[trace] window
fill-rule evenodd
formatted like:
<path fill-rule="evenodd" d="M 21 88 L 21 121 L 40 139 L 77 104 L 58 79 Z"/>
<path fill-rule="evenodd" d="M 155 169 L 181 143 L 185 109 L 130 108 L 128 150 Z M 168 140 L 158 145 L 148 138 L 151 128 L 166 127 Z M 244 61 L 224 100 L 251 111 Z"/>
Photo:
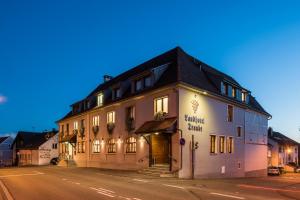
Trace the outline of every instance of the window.
<path fill-rule="evenodd" d="M 221 153 L 225 153 L 225 136 L 220 136 L 219 139 L 219 152 Z"/>
<path fill-rule="evenodd" d="M 227 152 L 229 153 L 233 153 L 234 148 L 233 137 L 228 137 L 227 146 Z"/>
<path fill-rule="evenodd" d="M 85 151 L 85 141 L 81 141 L 83 142 L 78 142 L 78 153 L 84 153 Z"/>
<path fill-rule="evenodd" d="M 216 153 L 216 136 L 214 135 L 210 135 L 210 153 Z"/>
<path fill-rule="evenodd" d="M 61 132 L 63 136 L 64 134 L 64 125 L 61 125 Z"/>
<path fill-rule="evenodd" d="M 100 122 L 99 121 L 99 116 L 93 116 L 92 121 L 92 125 L 95 126 L 99 126 Z"/>
<path fill-rule="evenodd" d="M 159 112 L 168 113 L 168 97 L 163 97 L 159 98 L 156 98 L 154 101 L 154 112 L 155 114 Z"/>
<path fill-rule="evenodd" d="M 114 89 L 113 90 L 113 98 L 116 99 L 121 97 L 121 89 L 120 88 L 116 88 Z"/>
<path fill-rule="evenodd" d="M 232 105 L 228 105 L 227 108 L 227 120 L 228 122 L 232 122 L 233 120 L 233 106 Z"/>
<path fill-rule="evenodd" d="M 97 96 L 97 106 L 102 106 L 103 104 L 103 97 L 104 97 L 103 93 L 99 93 Z"/>
<path fill-rule="evenodd" d="M 78 130 L 78 121 L 75 121 L 74 124 L 74 130 Z"/>
<path fill-rule="evenodd" d="M 144 83 L 145 87 L 150 87 L 152 83 L 150 74 L 148 77 L 147 75 L 144 79 Z"/>
<path fill-rule="evenodd" d="M 126 153 L 136 153 L 136 138 L 132 137 L 130 137 L 126 139 Z"/>
<path fill-rule="evenodd" d="M 222 94 L 226 94 L 226 92 L 225 83 L 223 82 L 221 82 L 221 92 Z"/>
<path fill-rule="evenodd" d="M 139 91 L 143 89 L 142 79 L 140 79 L 136 81 L 135 84 L 135 91 Z"/>
<path fill-rule="evenodd" d="M 116 153 L 116 144 L 114 139 L 109 139 L 108 142 L 108 153 Z"/>
<path fill-rule="evenodd" d="M 247 98 L 247 93 L 246 92 L 242 92 L 242 101 L 245 102 L 246 102 Z"/>
<path fill-rule="evenodd" d="M 237 129 L 237 137 L 242 137 L 242 127 L 238 126 Z"/>
<path fill-rule="evenodd" d="M 131 107 L 127 107 L 126 110 L 126 118 L 129 119 L 134 119 L 135 117 L 135 107 L 133 106 L 129 106 Z"/>
<path fill-rule="evenodd" d="M 66 130 L 68 136 L 69 134 L 69 124 L 66 124 Z"/>
<path fill-rule="evenodd" d="M 57 149 L 57 143 L 53 143 L 52 145 L 52 149 Z"/>
<path fill-rule="evenodd" d="M 85 127 L 85 120 L 83 118 L 80 122 L 80 127 L 83 128 Z"/>
<path fill-rule="evenodd" d="M 232 97 L 235 98 L 236 98 L 236 88 L 232 88 Z"/>
<path fill-rule="evenodd" d="M 108 112 L 107 115 L 107 123 L 115 123 L 115 111 L 110 111 L 112 112 Z"/>
<path fill-rule="evenodd" d="M 94 140 L 93 143 L 93 153 L 100 153 L 100 140 Z"/>

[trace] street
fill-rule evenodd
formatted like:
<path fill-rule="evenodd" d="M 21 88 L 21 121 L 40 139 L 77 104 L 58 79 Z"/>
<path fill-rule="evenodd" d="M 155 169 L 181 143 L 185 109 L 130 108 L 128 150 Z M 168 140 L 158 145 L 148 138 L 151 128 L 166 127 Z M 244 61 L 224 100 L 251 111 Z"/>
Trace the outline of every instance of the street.
<path fill-rule="evenodd" d="M 128 171 L 106 170 L 91 168 L 67 168 L 52 166 L 47 166 L 43 167 L 34 167 L 10 168 L 0 169 L 0 189 L 2 199 L 18 199 L 22 200 L 31 199 L 114 199 L 137 200 L 172 199 L 176 200 L 211 199 L 216 200 L 223 199 L 300 199 L 300 176 L 297 174 L 287 174 L 277 177 L 251 178 L 219 179 L 184 180 L 175 178 L 158 178 L 144 175 Z"/>

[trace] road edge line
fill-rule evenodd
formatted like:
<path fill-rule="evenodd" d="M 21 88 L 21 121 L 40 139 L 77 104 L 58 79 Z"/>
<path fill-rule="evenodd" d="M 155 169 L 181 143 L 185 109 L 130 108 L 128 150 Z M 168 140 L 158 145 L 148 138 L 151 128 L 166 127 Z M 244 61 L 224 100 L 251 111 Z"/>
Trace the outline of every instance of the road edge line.
<path fill-rule="evenodd" d="M 0 186 L 7 200 L 14 200 L 14 199 L 10 193 L 7 188 L 4 184 L 2 180 L 0 180 Z"/>

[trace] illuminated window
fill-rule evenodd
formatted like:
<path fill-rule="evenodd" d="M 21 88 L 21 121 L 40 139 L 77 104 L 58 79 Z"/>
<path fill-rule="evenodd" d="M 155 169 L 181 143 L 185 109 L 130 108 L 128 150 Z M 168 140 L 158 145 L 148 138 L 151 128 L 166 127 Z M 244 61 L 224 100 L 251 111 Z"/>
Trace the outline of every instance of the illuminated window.
<path fill-rule="evenodd" d="M 155 114 L 159 112 L 168 113 L 168 97 L 163 97 L 159 98 L 156 98 L 154 101 L 154 112 Z"/>
<path fill-rule="evenodd" d="M 227 144 L 227 152 L 229 153 L 233 153 L 234 148 L 233 137 L 228 137 Z"/>
<path fill-rule="evenodd" d="M 220 136 L 219 139 L 219 152 L 221 153 L 225 153 L 225 136 Z"/>
<path fill-rule="evenodd" d="M 232 105 L 228 105 L 227 108 L 227 120 L 228 122 L 232 122 L 233 120 L 233 106 Z"/>
<path fill-rule="evenodd" d="M 99 116 L 93 116 L 92 121 L 92 125 L 95 126 L 99 126 L 100 122 L 99 120 Z"/>
<path fill-rule="evenodd" d="M 121 97 L 121 90 L 118 86 L 118 88 L 113 89 L 113 99 L 117 99 Z"/>
<path fill-rule="evenodd" d="M 103 104 L 103 100 L 104 96 L 103 93 L 99 93 L 97 96 L 97 106 L 102 106 Z"/>
<path fill-rule="evenodd" d="M 235 98 L 236 98 L 236 88 L 232 88 L 232 97 Z"/>
<path fill-rule="evenodd" d="M 100 140 L 94 140 L 93 143 L 93 153 L 100 153 L 100 148 L 101 150 L 100 145 Z"/>
<path fill-rule="evenodd" d="M 78 121 L 75 121 L 73 125 L 74 125 L 74 128 L 73 126 L 74 130 L 78 130 Z"/>
<path fill-rule="evenodd" d="M 237 137 L 242 137 L 242 127 L 238 126 L 240 127 L 237 127 Z"/>
<path fill-rule="evenodd" d="M 247 101 L 247 93 L 246 92 L 242 92 L 242 101 L 245 102 Z"/>
<path fill-rule="evenodd" d="M 216 153 L 216 136 L 214 135 L 210 135 L 210 153 Z"/>
<path fill-rule="evenodd" d="M 108 153 L 116 153 L 116 143 L 114 139 L 109 139 L 108 142 Z"/>
<path fill-rule="evenodd" d="M 115 111 L 110 111 L 112 112 L 108 112 L 107 115 L 107 123 L 115 123 Z"/>
<path fill-rule="evenodd" d="M 132 137 L 130 137 L 126 139 L 126 153 L 136 153 L 136 138 Z"/>

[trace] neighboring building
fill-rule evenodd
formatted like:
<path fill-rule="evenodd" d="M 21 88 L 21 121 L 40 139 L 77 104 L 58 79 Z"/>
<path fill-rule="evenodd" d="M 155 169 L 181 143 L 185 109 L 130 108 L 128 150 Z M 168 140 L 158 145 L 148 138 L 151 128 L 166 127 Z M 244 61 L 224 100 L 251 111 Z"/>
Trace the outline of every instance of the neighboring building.
<path fill-rule="evenodd" d="M 251 94 L 251 92 L 243 87 L 231 77 L 186 54 L 181 48 L 177 47 L 113 78 L 109 76 L 104 76 L 104 82 L 82 100 L 73 104 L 72 109 L 67 115 L 57 122 L 59 126 L 60 154 L 61 158 L 75 162 L 78 167 L 93 167 L 123 169 L 141 169 L 160 164 L 169 166 L 170 172 L 177 172 L 180 178 L 196 177 L 238 177 L 267 175 L 267 134 L 268 120 L 270 116 L 260 105 Z M 195 150 L 190 150 L 193 145 Z"/>
<path fill-rule="evenodd" d="M 299 143 L 278 132 L 272 131 L 271 127 L 269 130 L 268 137 L 268 165 L 270 166 L 289 167 L 286 165 L 295 166 L 299 165 Z"/>
<path fill-rule="evenodd" d="M 29 165 L 45 165 L 50 164 L 50 160 L 53 158 L 58 157 L 58 131 L 40 132 L 27 132 L 19 131 L 13 143 L 13 152 L 14 152 L 13 156 L 14 164 L 18 166 Z"/>
<path fill-rule="evenodd" d="M 13 138 L 9 136 L 5 136 L 7 137 L 0 137 L 0 167 L 5 166 L 11 166 L 12 164 L 12 151 L 11 147 L 13 140 Z"/>

